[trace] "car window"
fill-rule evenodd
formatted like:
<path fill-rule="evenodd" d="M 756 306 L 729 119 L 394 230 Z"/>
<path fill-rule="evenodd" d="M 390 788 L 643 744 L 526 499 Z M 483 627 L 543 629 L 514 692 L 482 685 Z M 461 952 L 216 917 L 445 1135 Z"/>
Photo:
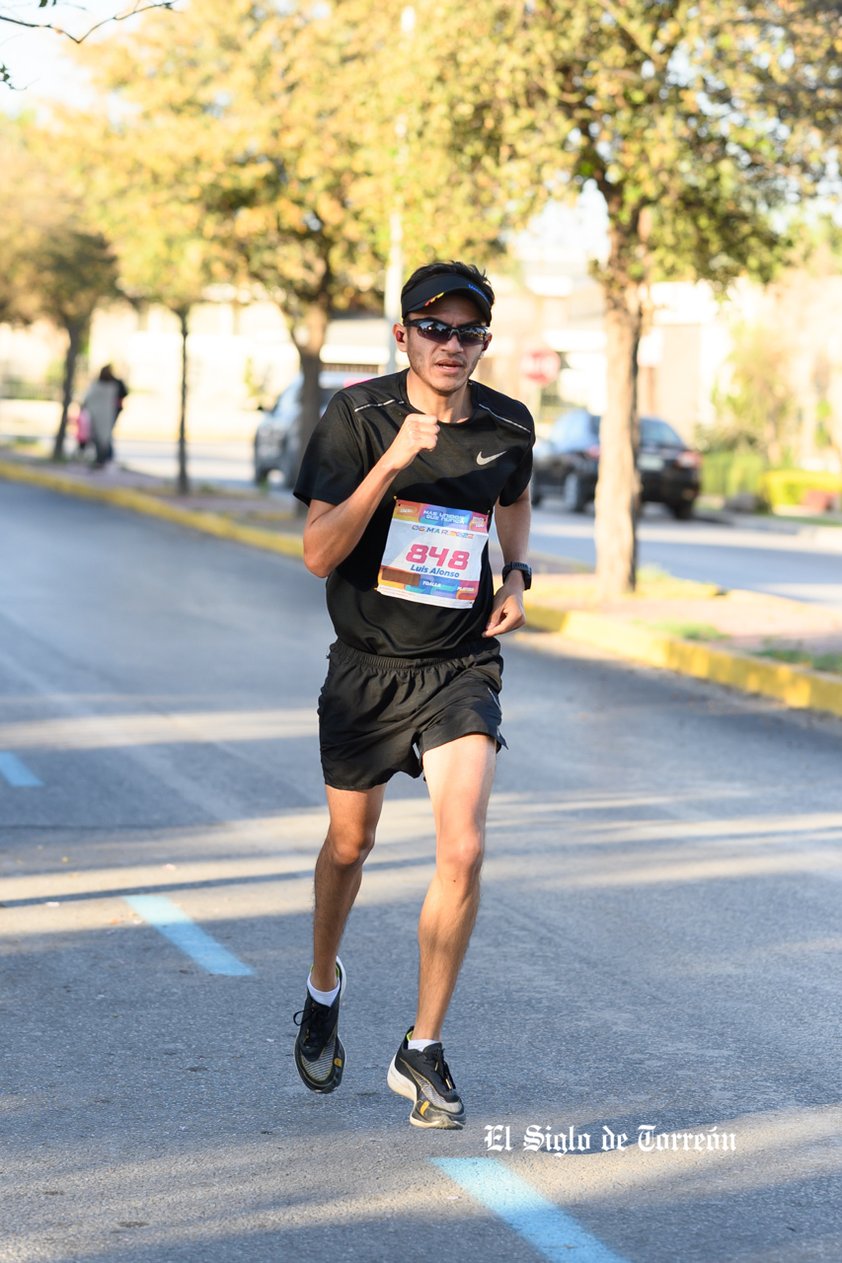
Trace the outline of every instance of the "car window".
<path fill-rule="evenodd" d="M 600 418 L 588 413 L 576 416 L 571 435 L 572 445 L 583 448 L 589 447 L 598 439 Z"/>
<path fill-rule="evenodd" d="M 670 446 L 685 447 L 684 442 L 676 431 L 666 422 L 658 418 L 640 418 L 640 434 L 642 444 L 650 446 Z"/>
<path fill-rule="evenodd" d="M 583 410 L 575 409 L 561 416 L 555 423 L 551 432 L 551 440 L 554 445 L 566 448 L 585 447 L 592 443 L 598 432 L 598 418 Z"/>
<path fill-rule="evenodd" d="M 292 383 L 281 395 L 277 401 L 273 410 L 274 414 L 279 418 L 288 423 L 294 422 L 300 413 L 302 397 L 301 383 Z M 321 385 L 320 390 L 320 412 L 324 412 L 330 400 L 340 387 L 336 385 Z"/>
<path fill-rule="evenodd" d="M 295 424 L 301 412 L 302 392 L 302 381 L 298 377 L 279 396 L 270 412 L 275 421 L 288 425 Z M 370 380 L 366 374 L 331 373 L 325 381 L 324 377 L 320 383 L 320 414 L 323 414 L 328 404 L 335 394 L 343 388 L 361 381 Z"/>
<path fill-rule="evenodd" d="M 300 406 L 300 387 L 294 383 L 283 392 L 278 401 L 275 411 L 278 417 L 287 423 L 291 422 L 298 411 Z"/>

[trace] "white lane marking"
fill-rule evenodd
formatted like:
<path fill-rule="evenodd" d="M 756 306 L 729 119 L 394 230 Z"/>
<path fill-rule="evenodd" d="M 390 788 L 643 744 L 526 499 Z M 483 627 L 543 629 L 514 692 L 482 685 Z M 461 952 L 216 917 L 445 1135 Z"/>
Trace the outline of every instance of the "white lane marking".
<path fill-rule="evenodd" d="M 18 788 L 26 788 L 41 787 L 44 783 L 31 772 L 29 768 L 13 753 L 0 751 L 0 774 L 11 787 Z"/>
<path fill-rule="evenodd" d="M 570 1262 L 574 1250 L 577 1263 L 626 1263 L 623 1259 L 584 1229 L 570 1216 L 540 1194 L 529 1184 L 498 1160 L 491 1158 L 435 1158 L 430 1161 L 481 1204 L 494 1213 L 543 1257 L 553 1263 Z"/>
<path fill-rule="evenodd" d="M 188 915 L 169 898 L 155 895 L 125 896 L 125 901 L 146 921 L 208 973 L 227 976 L 249 976 L 254 971 L 230 952 L 190 919 Z"/>

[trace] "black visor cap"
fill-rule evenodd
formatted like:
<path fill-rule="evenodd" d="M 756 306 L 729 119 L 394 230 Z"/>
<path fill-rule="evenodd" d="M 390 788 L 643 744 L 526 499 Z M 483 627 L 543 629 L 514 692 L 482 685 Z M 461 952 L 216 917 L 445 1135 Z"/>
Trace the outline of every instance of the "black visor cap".
<path fill-rule="evenodd" d="M 460 275 L 444 273 L 430 276 L 403 292 L 402 297 L 402 313 L 404 318 L 412 312 L 421 311 L 429 304 L 446 295 L 456 293 L 463 293 L 474 303 L 480 312 L 484 323 L 491 324 L 491 306 L 487 297 L 480 287 Z"/>

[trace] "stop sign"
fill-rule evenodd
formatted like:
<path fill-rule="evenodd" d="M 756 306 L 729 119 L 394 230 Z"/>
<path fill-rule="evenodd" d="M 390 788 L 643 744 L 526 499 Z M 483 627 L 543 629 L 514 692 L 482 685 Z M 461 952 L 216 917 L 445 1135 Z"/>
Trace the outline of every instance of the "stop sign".
<path fill-rule="evenodd" d="M 546 385 L 555 380 L 560 372 L 560 357 L 555 351 L 548 347 L 538 347 L 525 352 L 521 360 L 521 373 L 524 378 L 542 385 Z"/>

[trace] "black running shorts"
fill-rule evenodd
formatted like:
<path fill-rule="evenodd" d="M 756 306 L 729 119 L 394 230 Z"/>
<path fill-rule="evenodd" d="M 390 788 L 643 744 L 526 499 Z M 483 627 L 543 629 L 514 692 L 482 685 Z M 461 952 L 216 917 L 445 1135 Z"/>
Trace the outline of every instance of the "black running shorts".
<path fill-rule="evenodd" d="M 424 752 L 473 733 L 486 734 L 495 740 L 498 749 L 506 744 L 500 732 L 501 712 L 499 697 L 503 665 L 497 642 L 482 641 L 464 647 L 463 655 L 417 659 L 388 658 L 361 652 L 339 641 L 330 647 L 328 673 L 318 702 L 320 745 L 325 784 L 336 789 L 364 791 L 386 782 L 399 770 L 417 778 L 421 773 Z"/>

